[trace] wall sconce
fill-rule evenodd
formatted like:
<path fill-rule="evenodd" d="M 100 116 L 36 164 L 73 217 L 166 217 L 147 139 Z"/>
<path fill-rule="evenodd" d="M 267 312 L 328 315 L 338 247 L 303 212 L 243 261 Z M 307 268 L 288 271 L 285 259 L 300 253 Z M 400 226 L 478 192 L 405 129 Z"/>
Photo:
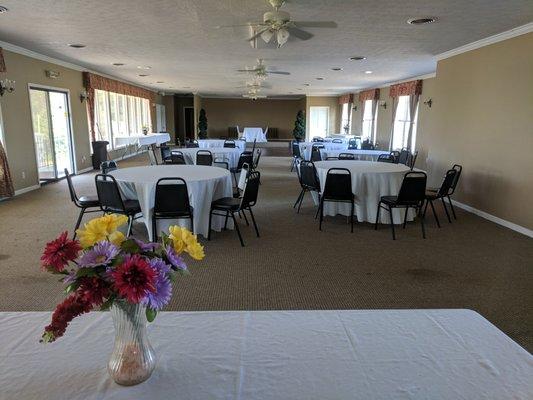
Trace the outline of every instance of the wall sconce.
<path fill-rule="evenodd" d="M 51 79 L 55 79 L 59 78 L 60 74 L 59 72 L 51 70 L 45 70 L 45 73 L 47 77 Z"/>
<path fill-rule="evenodd" d="M 80 92 L 80 102 L 82 103 L 86 100 L 88 99 L 88 94 L 86 90 L 84 90 Z"/>
<path fill-rule="evenodd" d="M 381 101 L 380 100 L 379 105 L 385 109 L 387 108 L 387 103 L 385 101 Z"/>
<path fill-rule="evenodd" d="M 15 81 L 7 79 L 2 79 L 4 80 L 0 80 L 0 96 L 3 96 L 5 92 L 6 93 L 12 93 L 15 89 Z"/>
<path fill-rule="evenodd" d="M 357 107 L 355 104 L 352 109 L 354 110 L 352 111 L 357 111 Z"/>
<path fill-rule="evenodd" d="M 432 104 L 433 102 L 431 98 L 423 102 L 426 105 L 430 108 L 432 107 Z"/>

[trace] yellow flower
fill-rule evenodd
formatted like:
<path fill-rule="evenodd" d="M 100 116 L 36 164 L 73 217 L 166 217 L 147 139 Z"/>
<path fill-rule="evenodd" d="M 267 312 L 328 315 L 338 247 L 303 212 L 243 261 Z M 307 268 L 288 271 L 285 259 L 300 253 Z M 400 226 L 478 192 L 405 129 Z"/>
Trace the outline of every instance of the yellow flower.
<path fill-rule="evenodd" d="M 98 219 L 102 220 L 103 221 L 101 222 L 107 225 L 107 230 L 108 234 L 111 234 L 117 230 L 119 226 L 121 226 L 127 223 L 129 218 L 124 215 L 112 214 L 107 214 Z"/>
<path fill-rule="evenodd" d="M 109 241 L 115 245 L 118 246 L 120 246 L 126 239 L 125 235 L 123 233 L 119 231 L 116 231 L 109 235 Z"/>
<path fill-rule="evenodd" d="M 107 231 L 103 225 L 96 222 L 96 220 L 92 220 L 84 225 L 84 229 L 78 229 L 77 232 L 79 239 L 80 243 L 84 249 L 91 246 L 100 241 L 106 240 L 107 236 Z"/>
<path fill-rule="evenodd" d="M 169 229 L 169 239 L 172 239 L 174 249 L 179 255 L 184 251 L 188 253 L 193 258 L 199 260 L 203 259 L 205 256 L 203 248 L 199 243 L 196 235 L 195 235 L 187 229 L 179 226 L 171 226 Z"/>
<path fill-rule="evenodd" d="M 191 243 L 188 245 L 186 250 L 192 258 L 198 260 L 202 260 L 205 256 L 204 249 L 202 245 L 200 245 L 195 239 L 195 242 Z"/>
<path fill-rule="evenodd" d="M 183 239 L 183 232 L 185 229 L 179 226 L 174 225 L 169 227 L 169 239 L 171 239 L 173 244 L 174 249 L 178 254 L 182 253 L 185 249 L 186 247 L 186 243 Z"/>
<path fill-rule="evenodd" d="M 108 239 L 117 245 L 121 243 L 125 240 L 124 236 L 121 232 L 117 231 L 118 227 L 126 223 L 129 219 L 125 216 L 113 214 L 110 215 L 106 215 L 102 217 L 93 219 L 84 225 L 84 229 L 77 230 L 80 240 L 80 244 L 85 248 L 92 246 L 98 242 L 103 241 Z"/>

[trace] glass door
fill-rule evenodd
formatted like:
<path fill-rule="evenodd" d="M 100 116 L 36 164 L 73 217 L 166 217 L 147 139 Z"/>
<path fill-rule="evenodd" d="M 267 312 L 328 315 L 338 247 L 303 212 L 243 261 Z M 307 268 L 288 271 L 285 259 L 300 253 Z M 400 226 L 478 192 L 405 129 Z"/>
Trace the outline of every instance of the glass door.
<path fill-rule="evenodd" d="M 54 180 L 64 177 L 64 169 L 73 170 L 73 156 L 68 101 L 68 93 L 46 89 L 34 88 L 30 88 L 30 97 L 32 117 L 39 177 L 39 181 L 47 181 Z"/>

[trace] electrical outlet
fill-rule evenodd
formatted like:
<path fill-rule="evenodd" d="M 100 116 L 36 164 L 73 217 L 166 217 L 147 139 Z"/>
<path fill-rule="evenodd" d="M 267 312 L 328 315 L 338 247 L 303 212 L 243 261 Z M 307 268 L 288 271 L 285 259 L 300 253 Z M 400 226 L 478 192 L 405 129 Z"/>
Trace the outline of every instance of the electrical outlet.
<path fill-rule="evenodd" d="M 87 160 L 87 157 L 86 156 L 82 156 L 82 159 L 81 160 L 83 164 L 85 164 Z"/>
<path fill-rule="evenodd" d="M 26 179 L 26 172 L 24 171 L 22 171 L 22 179 Z"/>

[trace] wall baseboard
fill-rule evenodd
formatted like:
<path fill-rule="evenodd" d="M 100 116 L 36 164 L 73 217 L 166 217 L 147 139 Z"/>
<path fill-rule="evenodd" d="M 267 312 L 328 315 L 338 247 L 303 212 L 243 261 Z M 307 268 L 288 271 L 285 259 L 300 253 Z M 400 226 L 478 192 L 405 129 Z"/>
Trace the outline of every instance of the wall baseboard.
<path fill-rule="evenodd" d="M 40 185 L 35 185 L 31 186 L 17 190 L 15 192 L 15 196 L 16 196 L 32 191 L 40 188 L 42 186 Z"/>
<path fill-rule="evenodd" d="M 533 238 L 533 230 L 527 228 L 516 224 L 506 220 L 500 218 L 485 212 L 470 206 L 459 202 L 453 199 L 453 204 L 462 209 L 466 211 L 470 212 L 490 221 L 510 229 L 529 237 Z"/>
<path fill-rule="evenodd" d="M 81 174 L 89 172 L 94 170 L 93 167 L 88 167 L 77 171 L 77 174 Z"/>

